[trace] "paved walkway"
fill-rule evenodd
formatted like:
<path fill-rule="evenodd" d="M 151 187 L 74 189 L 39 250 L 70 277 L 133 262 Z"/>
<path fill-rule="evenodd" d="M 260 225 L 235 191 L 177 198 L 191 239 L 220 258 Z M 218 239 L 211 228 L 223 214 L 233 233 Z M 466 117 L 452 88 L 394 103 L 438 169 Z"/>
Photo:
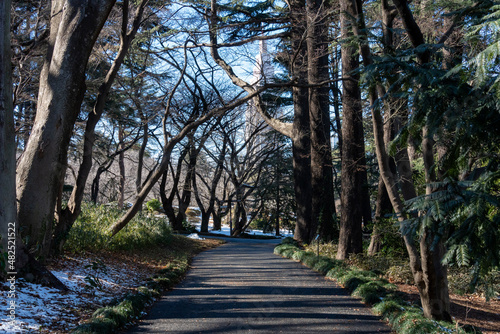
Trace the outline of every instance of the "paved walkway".
<path fill-rule="evenodd" d="M 277 242 L 238 239 L 211 250 L 205 251 L 195 258 L 185 280 L 155 304 L 147 316 L 128 333 L 289 333 L 391 333 L 390 329 L 366 307 L 358 300 L 352 298 L 334 283 L 300 264 L 273 254 L 273 248 Z"/>

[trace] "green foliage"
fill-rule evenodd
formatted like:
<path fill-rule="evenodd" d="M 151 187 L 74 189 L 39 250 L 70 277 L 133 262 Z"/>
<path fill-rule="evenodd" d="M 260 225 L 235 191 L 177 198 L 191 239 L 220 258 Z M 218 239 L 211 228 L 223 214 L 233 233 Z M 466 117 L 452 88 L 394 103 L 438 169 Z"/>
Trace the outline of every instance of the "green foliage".
<path fill-rule="evenodd" d="M 294 239 L 291 237 L 286 237 L 282 239 L 281 244 L 287 245 L 291 245 L 299 247 L 298 246 L 298 242 Z"/>
<path fill-rule="evenodd" d="M 294 253 L 301 250 L 297 247 L 297 246 L 289 244 L 281 244 L 277 246 L 276 246 L 274 250 L 274 252 L 275 254 L 280 255 L 287 257 L 291 257 L 293 253 Z M 290 256 L 286 256 L 285 253 L 290 254 Z"/>
<path fill-rule="evenodd" d="M 375 280 L 367 282 L 357 287 L 352 293 L 355 296 L 362 298 L 363 301 L 368 304 L 373 305 L 380 302 L 383 298 L 386 295 L 392 291 L 396 290 L 396 287 L 385 280 L 381 279 L 382 280 Z"/>
<path fill-rule="evenodd" d="M 108 228 L 124 213 L 120 210 L 112 206 L 103 205 L 98 206 L 88 203 L 82 203 L 82 212 L 73 226 L 69 233 L 68 240 L 65 245 L 65 250 L 77 253 L 87 251 L 114 250 L 131 250 L 154 246 L 160 244 L 168 244 L 171 239 L 172 234 L 170 228 L 165 220 L 148 216 L 141 213 L 137 214 L 129 224 L 119 233 L 110 239 Z"/>
<path fill-rule="evenodd" d="M 182 222 L 183 230 L 189 233 L 193 233 L 197 231 L 195 226 L 192 224 L 186 221 L 184 221 Z"/>
<path fill-rule="evenodd" d="M 157 199 L 151 199 L 146 203 L 146 207 L 148 211 L 148 212 L 152 213 L 157 212 L 162 208 L 162 202 Z"/>
<path fill-rule="evenodd" d="M 403 233 L 413 234 L 426 228 L 434 231 L 435 235 L 441 236 L 449 234 L 446 244 L 448 250 L 444 257 L 444 263 L 451 266 L 466 267 L 471 268 L 472 274 L 470 290 L 474 290 L 481 277 L 484 277 L 500 266 L 500 171 L 485 171 L 476 181 L 464 181 L 458 182 L 450 179 L 433 185 L 438 190 L 427 196 L 418 197 L 408 203 L 410 209 L 421 213 L 418 217 L 406 221 L 403 227 Z M 434 244 L 438 240 L 433 240 Z"/>
<path fill-rule="evenodd" d="M 97 289 L 102 292 L 103 288 L 103 285 L 99 276 L 107 274 L 107 267 L 102 261 L 98 259 L 98 260 L 94 261 L 90 264 L 84 267 L 88 272 L 88 273 L 84 280 L 87 282 L 87 288 L 92 289 Z"/>

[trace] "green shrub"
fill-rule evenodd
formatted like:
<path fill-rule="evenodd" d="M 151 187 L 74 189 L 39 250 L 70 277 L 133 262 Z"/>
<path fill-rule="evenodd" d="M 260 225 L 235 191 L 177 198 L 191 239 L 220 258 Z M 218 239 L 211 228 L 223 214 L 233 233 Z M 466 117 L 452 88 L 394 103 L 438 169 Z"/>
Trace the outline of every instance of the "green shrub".
<path fill-rule="evenodd" d="M 157 199 L 151 199 L 146 203 L 146 207 L 149 212 L 152 213 L 160 211 L 162 207 L 162 203 Z"/>
<path fill-rule="evenodd" d="M 289 256 L 285 256 L 284 253 L 286 251 L 292 250 L 294 254 L 294 252 L 299 250 L 299 248 L 293 245 L 287 244 L 281 244 L 277 246 L 276 246 L 274 250 L 274 253 L 282 256 L 287 257 Z"/>
<path fill-rule="evenodd" d="M 341 277 L 345 275 L 346 275 L 349 270 L 345 265 L 336 265 L 335 267 L 331 269 L 326 273 L 326 277 L 337 280 Z"/>
<path fill-rule="evenodd" d="M 182 223 L 183 229 L 185 231 L 189 233 L 193 233 L 197 232 L 196 227 L 192 224 L 184 220 Z"/>
<path fill-rule="evenodd" d="M 352 294 L 361 298 L 364 302 L 368 304 L 373 305 L 380 302 L 384 296 L 385 296 L 391 291 L 395 290 L 397 288 L 390 284 L 385 280 L 382 280 L 374 280 L 360 285 L 354 290 Z"/>
<path fill-rule="evenodd" d="M 77 334 L 90 333 L 98 334 L 115 332 L 121 327 L 131 320 L 140 316 L 141 312 L 149 306 L 154 299 L 154 297 L 158 297 L 164 288 L 169 288 L 179 281 L 188 268 L 187 262 L 172 262 L 165 268 L 159 271 L 154 279 L 150 279 L 146 284 L 147 286 L 138 287 L 137 293 L 130 293 L 124 296 L 121 302 L 115 302 L 113 306 L 107 306 L 99 309 L 94 312 L 91 319 L 86 323 L 79 326 L 72 332 Z M 168 282 L 168 287 L 164 286 L 165 282 Z"/>
<path fill-rule="evenodd" d="M 312 246 L 306 247 L 305 251 L 291 245 L 281 244 L 275 248 L 275 254 L 286 254 L 290 252 L 292 258 L 300 261 L 311 268 L 321 273 L 326 273 L 327 277 L 335 279 L 347 289 L 352 294 L 361 298 L 367 303 L 372 305 L 375 312 L 389 321 L 395 332 L 407 334 L 440 333 L 481 333 L 477 329 L 473 328 L 467 331 L 453 324 L 429 320 L 424 317 L 421 308 L 413 306 L 409 306 L 407 302 L 403 301 L 396 287 L 385 279 L 380 278 L 383 268 L 388 266 L 388 260 L 376 257 L 369 257 L 361 255 L 353 257 L 350 261 L 340 261 L 322 256 L 318 257 L 315 252 L 316 248 Z M 407 274 L 408 265 L 389 267 L 388 272 L 392 269 L 394 273 L 389 275 L 395 276 L 397 271 L 400 278 Z M 358 267 L 373 268 L 373 271 L 359 269 Z"/>
<path fill-rule="evenodd" d="M 329 271 L 337 265 L 335 261 L 325 257 L 320 257 L 320 258 L 317 262 L 312 269 L 322 274 L 322 275 L 326 275 Z"/>
<path fill-rule="evenodd" d="M 76 253 L 87 251 L 93 251 L 125 249 L 130 250 L 155 246 L 159 244 L 167 244 L 171 241 L 172 232 L 165 219 L 150 217 L 141 213 L 137 215 L 117 234 L 112 238 L 110 238 L 109 227 L 123 215 L 123 211 L 111 205 L 106 205 L 96 206 L 90 203 L 83 203 L 82 208 L 82 212 L 74 224 L 69 233 L 67 242 L 65 244 L 65 250 Z"/>
<path fill-rule="evenodd" d="M 281 244 L 286 245 L 292 245 L 298 247 L 299 245 L 297 241 L 291 237 L 286 237 L 282 239 Z"/>
<path fill-rule="evenodd" d="M 302 261 L 304 257 L 305 255 L 306 257 L 307 252 L 303 250 L 298 250 L 296 251 L 295 251 L 291 258 L 294 260 L 298 261 Z"/>

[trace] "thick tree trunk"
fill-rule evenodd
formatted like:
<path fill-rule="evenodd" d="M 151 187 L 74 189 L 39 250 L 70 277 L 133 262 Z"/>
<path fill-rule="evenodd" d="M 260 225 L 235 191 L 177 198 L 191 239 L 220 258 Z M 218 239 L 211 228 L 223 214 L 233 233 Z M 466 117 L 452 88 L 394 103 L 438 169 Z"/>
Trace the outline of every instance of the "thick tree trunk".
<path fill-rule="evenodd" d="M 63 181 L 68 148 L 74 124 L 79 113 L 85 90 L 85 73 L 86 65 L 95 41 L 116 0 L 96 0 L 67 2 L 54 0 L 52 2 L 49 46 L 41 76 L 37 111 L 31 135 L 17 169 L 17 180 L 18 218 L 26 236 L 30 236 L 28 247 L 38 250 L 37 254 L 43 257 L 49 257 L 53 230 L 54 210 L 59 189 Z"/>
<path fill-rule="evenodd" d="M 1 246 L 0 253 L 4 253 L 8 251 L 10 246 L 14 246 L 17 244 L 18 228 L 16 205 L 16 149 L 13 108 L 12 93 L 11 62 L 10 37 L 10 6 L 11 0 L 0 2 L 0 182 L 1 186 L 0 197 L 0 230 Z M 17 270 L 9 268 L 9 264 L 6 263 L 5 272 L 13 272 Z M 0 277 L 1 275 L 4 268 L 0 268 Z M 13 252 L 7 252 L 12 256 Z M 11 264 L 15 264 L 15 259 Z"/>
<path fill-rule="evenodd" d="M 307 56 L 304 38 L 307 24 L 304 0 L 292 0 L 290 4 L 291 30 L 292 50 L 293 55 L 292 59 L 291 70 L 292 75 L 297 81 L 297 85 L 292 88 L 294 111 L 294 117 L 292 133 L 292 143 L 294 188 L 296 203 L 296 224 L 294 238 L 300 242 L 308 243 L 312 240 L 312 236 L 316 232 L 315 225 L 312 220 L 312 202 L 311 170 L 310 125 L 308 96 L 307 81 Z"/>
<path fill-rule="evenodd" d="M 309 239 L 312 240 L 316 236 L 318 224 L 321 240 L 330 241 L 334 238 L 334 221 L 335 207 L 334 203 L 332 163 L 330 133 L 329 88 L 327 83 L 322 86 L 314 86 L 309 89 L 309 109 L 311 133 L 311 173 L 312 195 L 312 222 Z M 310 85 L 317 85 L 322 82 L 327 82 L 329 78 L 328 60 L 329 54 L 329 40 L 328 27 L 330 11 L 330 6 L 322 0 L 314 0 L 307 3 L 307 18 L 308 22 L 307 37 L 308 81 Z"/>
<path fill-rule="evenodd" d="M 212 212 L 213 226 L 213 230 L 216 231 L 220 231 L 222 227 L 221 210 L 220 206 L 218 206 L 216 210 L 214 207 L 214 210 Z"/>
<path fill-rule="evenodd" d="M 343 94 L 342 98 L 343 106 L 343 113 L 342 136 L 343 141 L 341 186 L 342 190 L 342 208 L 340 220 L 340 232 L 337 259 L 346 259 L 349 254 L 362 252 L 362 210 L 363 190 L 365 184 L 363 177 L 365 167 L 362 163 L 364 159 L 364 138 L 362 114 L 361 95 L 359 87 L 359 75 L 353 73 L 359 66 L 358 50 L 349 43 L 343 43 L 342 48 L 342 60 Z M 342 0 L 340 4 L 341 18 L 341 32 L 343 41 L 353 38 L 353 16 L 356 14 L 353 1 L 349 0 Z"/>

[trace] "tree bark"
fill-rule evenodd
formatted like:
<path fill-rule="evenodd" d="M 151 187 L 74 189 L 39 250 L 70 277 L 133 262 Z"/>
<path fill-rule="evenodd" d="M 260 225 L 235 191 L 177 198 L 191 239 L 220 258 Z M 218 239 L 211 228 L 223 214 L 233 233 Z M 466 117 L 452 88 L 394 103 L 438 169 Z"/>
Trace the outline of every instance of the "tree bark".
<path fill-rule="evenodd" d="M 307 52 L 305 44 L 306 29 L 305 0 L 290 0 L 289 4 L 290 10 L 290 35 L 292 46 L 290 70 L 294 84 L 292 90 L 294 109 L 294 120 L 292 124 L 282 122 L 270 116 L 263 106 L 260 96 L 256 95 L 253 102 L 257 110 L 265 121 L 275 130 L 292 139 L 295 199 L 297 203 L 295 237 L 298 241 L 308 243 L 315 230 L 313 226 L 311 202 L 312 194 L 311 182 L 310 145 L 310 128 L 307 81 Z M 210 31 L 211 53 L 214 60 L 228 75 L 235 84 L 251 94 L 257 91 L 252 86 L 237 76 L 229 65 L 218 55 L 217 30 L 217 7 L 216 0 L 211 0 Z"/>
<path fill-rule="evenodd" d="M 79 113 L 85 90 L 85 69 L 95 41 L 116 0 L 63 1 L 56 0 L 52 1 L 49 45 L 41 75 L 37 111 L 31 135 L 17 169 L 17 198 L 19 202 L 18 217 L 25 234 L 30 236 L 28 247 L 38 249 L 37 254 L 45 258 L 49 256 L 53 230 L 54 210 L 59 189 L 64 178 L 68 147 L 76 119 Z"/>
<path fill-rule="evenodd" d="M 321 240 L 330 241 L 334 238 L 334 225 L 335 203 L 333 188 L 332 158 L 330 132 L 329 89 L 328 84 L 318 85 L 322 82 L 326 82 L 330 79 L 329 72 L 329 37 L 328 30 L 330 10 L 328 3 L 321 0 L 307 1 L 307 16 L 308 24 L 307 35 L 308 83 L 313 87 L 309 87 L 309 110 L 311 133 L 311 175 L 312 197 L 312 222 L 309 239 L 312 240 L 316 235 L 318 225 Z"/>
<path fill-rule="evenodd" d="M 312 218 L 312 208 L 311 161 L 311 152 L 310 133 L 311 129 L 309 113 L 309 108 L 307 82 L 307 50 L 304 39 L 306 31 L 306 24 L 305 1 L 301 0 L 294 0 L 289 2 L 290 6 L 291 34 L 293 60 L 290 65 L 291 69 L 292 77 L 297 81 L 297 85 L 293 86 L 292 90 L 294 110 L 294 117 L 292 131 L 292 151 L 294 184 L 294 188 L 296 203 L 296 223 L 294 237 L 299 242 L 309 243 L 316 232 Z"/>
<path fill-rule="evenodd" d="M 420 251 L 418 251 L 412 236 L 408 235 L 403 236 L 410 260 L 410 265 L 416 286 L 418 287 L 424 313 L 426 317 L 438 320 L 452 321 L 449 312 L 449 299 L 446 270 L 441 261 L 444 250 L 442 242 L 438 242 L 433 248 L 429 243 L 433 241 L 435 236 L 426 228 L 420 238 Z M 397 191 L 396 177 L 390 168 L 390 161 L 385 148 L 384 140 L 383 121 L 379 109 L 374 105 L 377 98 L 377 91 L 371 86 L 369 93 L 372 110 L 373 127 L 378 164 L 391 202 L 400 222 L 404 221 L 404 207 Z M 424 44 L 423 36 L 411 13 L 406 0 L 393 0 L 402 19 L 406 30 L 414 47 Z M 434 164 L 433 141 L 426 135 L 424 126 L 422 150 L 424 157 L 424 163 L 426 171 L 426 182 L 433 182 L 435 176 L 431 168 Z M 362 10 L 362 4 L 360 0 L 356 0 L 357 4 L 357 22 L 363 25 L 359 27 L 358 36 L 363 32 L 364 20 Z M 366 66 L 371 63 L 371 56 L 368 44 L 364 42 L 360 48 Z M 421 64 L 430 61 L 430 55 L 427 50 L 418 54 Z M 428 186 L 427 193 L 431 191 Z"/>
<path fill-rule="evenodd" d="M 81 206 L 87 181 L 93 164 L 93 147 L 95 139 L 95 129 L 104 112 L 105 104 L 112 86 L 131 44 L 139 28 L 142 21 L 142 15 L 147 1 L 144 0 L 138 5 L 131 28 L 128 29 L 129 4 L 127 0 L 123 5 L 122 24 L 120 38 L 120 45 L 116 56 L 104 80 L 99 89 L 93 111 L 89 113 L 85 128 L 82 161 L 79 168 L 77 179 L 66 208 L 60 213 L 54 233 L 55 238 L 53 248 L 54 252 L 61 252 L 69 232 L 74 223 L 81 211 Z M 97 201 L 98 184 L 99 178 L 96 174 L 95 184 L 97 188 L 96 192 L 91 193 L 96 195 L 92 197 L 95 204 Z"/>
<path fill-rule="evenodd" d="M 123 125 L 119 123 L 118 128 L 118 134 L 119 144 L 118 148 L 120 152 L 118 156 L 119 175 L 118 198 L 118 208 L 122 209 L 124 208 L 125 190 L 125 181 L 126 177 L 125 170 L 125 156 L 123 150 L 125 146 L 124 139 L 124 132 Z"/>
<path fill-rule="evenodd" d="M 20 238 L 15 238 L 18 234 L 18 227 L 15 196 L 16 190 L 16 149 L 13 108 L 12 93 L 11 61 L 10 38 L 10 6 L 11 0 L 0 2 L 0 183 L 2 186 L 0 193 L 0 230 L 1 248 L 0 253 L 7 252 L 9 244 L 15 246 Z M 5 272 L 13 272 L 16 270 L 8 270 L 9 264 L 5 263 Z M 1 275 L 4 268 L 0 268 L 0 275 Z"/>
<path fill-rule="evenodd" d="M 382 177 L 379 177 L 375 216 L 373 231 L 372 232 L 369 246 L 367 252 L 368 255 L 373 256 L 377 254 L 381 250 L 382 244 L 382 235 L 383 231 L 381 231 L 380 226 L 380 221 L 383 220 L 385 215 L 392 213 L 392 206 Z"/>
<path fill-rule="evenodd" d="M 343 113 L 342 136 L 343 141 L 341 186 L 342 190 L 342 208 L 340 220 L 340 232 L 337 259 L 346 259 L 350 253 L 362 253 L 362 212 L 363 188 L 365 184 L 363 179 L 365 167 L 363 163 L 364 159 L 364 138 L 362 116 L 361 94 L 359 87 L 359 75 L 354 73 L 359 67 L 359 57 L 356 48 L 348 43 L 342 43 L 342 60 L 343 94 L 342 98 L 343 106 Z M 350 40 L 353 36 L 353 18 L 356 12 L 353 1 L 349 0 L 341 0 L 340 4 L 341 18 L 341 34 L 343 40 Z"/>

